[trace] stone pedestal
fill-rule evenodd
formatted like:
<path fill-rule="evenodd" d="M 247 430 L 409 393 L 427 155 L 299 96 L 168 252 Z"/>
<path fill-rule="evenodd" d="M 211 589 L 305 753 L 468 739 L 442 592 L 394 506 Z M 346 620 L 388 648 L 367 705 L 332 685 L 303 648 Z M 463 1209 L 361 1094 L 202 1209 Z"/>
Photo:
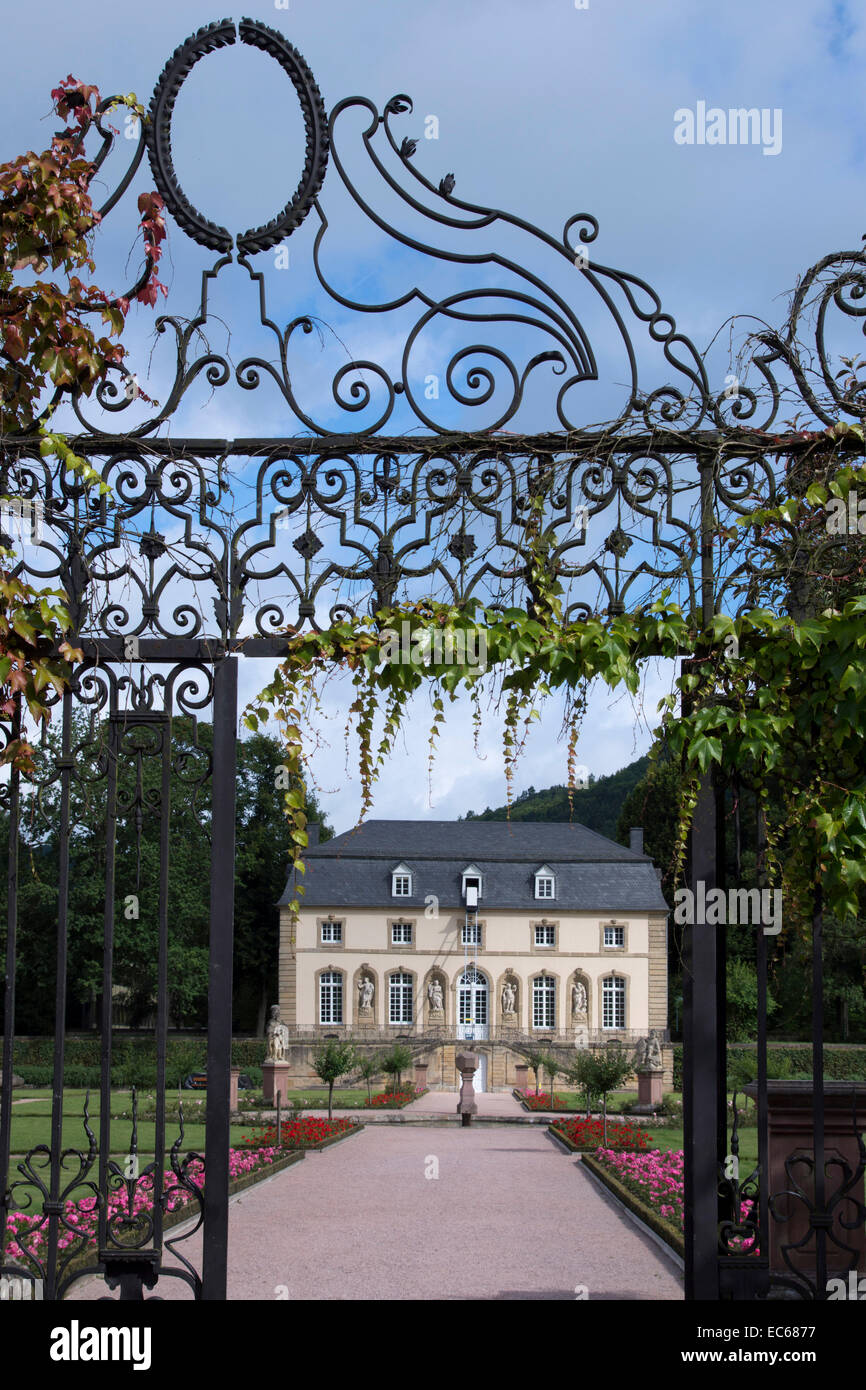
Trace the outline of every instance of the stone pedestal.
<path fill-rule="evenodd" d="M 240 1067 L 231 1066 L 230 1071 L 230 1094 L 229 1107 L 231 1112 L 237 1112 L 239 1108 L 238 1089 L 238 1084 L 240 1072 Z"/>
<path fill-rule="evenodd" d="M 428 1064 L 416 1062 L 414 1068 L 415 1087 L 427 1088 L 427 1080 Z"/>
<path fill-rule="evenodd" d="M 661 1104 L 663 1097 L 663 1070 L 638 1070 L 637 1074 L 638 1082 L 638 1106 L 655 1106 Z"/>
<path fill-rule="evenodd" d="M 479 1055 L 469 1052 L 461 1052 L 456 1055 L 455 1062 L 462 1079 L 461 1089 L 456 1112 L 462 1117 L 463 1126 L 470 1124 L 472 1115 L 477 1114 L 477 1106 L 473 1083 L 473 1076 L 480 1063 Z"/>
<path fill-rule="evenodd" d="M 515 1065 L 516 1077 L 516 1088 L 524 1092 L 528 1089 L 528 1080 L 529 1068 L 527 1064 L 523 1063 L 519 1063 Z"/>
<path fill-rule="evenodd" d="M 793 1164 L 790 1178 L 785 1172 L 785 1161 L 795 1155 L 814 1158 L 813 1081 L 770 1080 L 767 1084 L 769 1141 L 769 1195 L 781 1194 L 792 1189 L 792 1180 L 800 1187 L 808 1203 L 814 1199 L 814 1176 L 805 1164 Z M 866 1130 L 866 1084 L 826 1081 L 824 1091 L 825 1207 L 845 1181 L 842 1168 L 831 1160 L 844 1160 L 852 1173 L 860 1163 L 857 1133 Z M 816 1276 L 816 1237 L 810 1230 L 810 1214 L 805 1202 L 779 1195 L 776 1204 L 778 1220 L 770 1213 L 770 1270 L 790 1274 L 792 1268 L 814 1280 Z M 829 1236 L 826 1242 L 828 1278 L 846 1278 L 849 1268 L 866 1273 L 866 1235 L 862 1214 L 852 1230 L 840 1224 L 842 1218 L 853 1223 L 858 1213 L 852 1200 L 841 1200 L 835 1205 L 829 1232 L 849 1250 L 837 1246 Z M 864 1203 L 864 1178 L 862 1174 L 846 1196 Z M 781 1251 L 808 1236 L 801 1250 L 787 1249 L 790 1266 Z M 757 1083 L 751 1083 L 743 1089 L 753 1100 L 757 1099 Z"/>
<path fill-rule="evenodd" d="M 268 1059 L 263 1064 L 263 1094 L 267 1102 L 275 1103 L 277 1092 L 281 1094 L 283 1103 L 285 1103 L 288 1089 L 288 1081 L 289 1063 L 285 1061 L 276 1061 Z"/>

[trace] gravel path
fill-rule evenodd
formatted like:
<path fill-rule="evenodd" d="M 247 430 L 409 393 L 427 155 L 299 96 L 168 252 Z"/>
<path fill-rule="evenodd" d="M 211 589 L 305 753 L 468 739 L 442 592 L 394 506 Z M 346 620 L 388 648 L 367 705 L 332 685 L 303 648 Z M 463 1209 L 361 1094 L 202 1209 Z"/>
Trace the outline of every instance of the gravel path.
<path fill-rule="evenodd" d="M 574 1299 L 582 1285 L 590 1300 L 681 1300 L 682 1278 L 673 1264 L 623 1214 L 546 1132 L 529 1126 L 487 1125 L 463 1129 L 455 1123 L 452 1128 L 374 1126 L 239 1194 L 230 1205 L 229 1300 Z M 180 1281 L 162 1278 L 154 1292 L 164 1298 L 185 1297 Z M 106 1296 L 101 1280 L 77 1286 L 78 1299 Z M 200 1269 L 201 1233 L 181 1246 Z"/>

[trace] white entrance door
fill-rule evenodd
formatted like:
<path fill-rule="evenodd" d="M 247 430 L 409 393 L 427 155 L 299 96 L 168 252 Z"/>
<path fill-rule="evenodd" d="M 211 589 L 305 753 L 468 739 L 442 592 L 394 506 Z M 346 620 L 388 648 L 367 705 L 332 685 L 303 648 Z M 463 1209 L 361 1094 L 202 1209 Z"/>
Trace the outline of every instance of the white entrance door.
<path fill-rule="evenodd" d="M 486 1091 L 487 1068 L 487 1056 L 485 1052 L 479 1052 L 479 1065 L 473 1076 L 473 1086 L 476 1093 L 480 1093 Z"/>
<path fill-rule="evenodd" d="M 457 1035 L 458 1039 L 470 1041 L 488 1039 L 488 984 L 485 976 L 471 965 L 461 976 L 458 982 L 458 1012 Z"/>

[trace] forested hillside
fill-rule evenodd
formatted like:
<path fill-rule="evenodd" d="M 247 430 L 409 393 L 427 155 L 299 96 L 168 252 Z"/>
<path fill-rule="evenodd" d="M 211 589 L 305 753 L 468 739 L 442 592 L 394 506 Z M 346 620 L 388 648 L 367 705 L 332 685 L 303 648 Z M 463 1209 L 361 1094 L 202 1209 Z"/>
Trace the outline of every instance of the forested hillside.
<path fill-rule="evenodd" d="M 617 841 L 617 823 L 622 806 L 626 798 L 646 774 L 649 760 L 645 755 L 612 775 L 596 779 L 591 776 L 588 787 L 575 790 L 573 816 L 574 821 Z M 568 789 L 562 784 L 538 792 L 531 786 L 517 797 L 512 807 L 511 818 L 516 821 L 569 821 Z M 505 820 L 507 816 L 505 805 L 494 809 L 487 807 L 481 814 L 471 810 L 458 819 Z"/>

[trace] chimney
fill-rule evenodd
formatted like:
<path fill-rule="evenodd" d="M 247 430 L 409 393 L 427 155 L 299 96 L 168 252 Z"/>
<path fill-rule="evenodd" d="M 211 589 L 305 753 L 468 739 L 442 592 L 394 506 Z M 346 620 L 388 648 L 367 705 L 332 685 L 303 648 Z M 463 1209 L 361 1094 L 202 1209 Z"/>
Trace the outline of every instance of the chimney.
<path fill-rule="evenodd" d="M 308 838 L 308 848 L 311 848 L 319 844 L 321 824 L 316 821 L 309 821 L 306 826 L 306 830 Z"/>
<path fill-rule="evenodd" d="M 630 847 L 631 851 L 641 855 L 644 853 L 643 840 L 643 828 L 639 827 L 630 827 Z"/>

